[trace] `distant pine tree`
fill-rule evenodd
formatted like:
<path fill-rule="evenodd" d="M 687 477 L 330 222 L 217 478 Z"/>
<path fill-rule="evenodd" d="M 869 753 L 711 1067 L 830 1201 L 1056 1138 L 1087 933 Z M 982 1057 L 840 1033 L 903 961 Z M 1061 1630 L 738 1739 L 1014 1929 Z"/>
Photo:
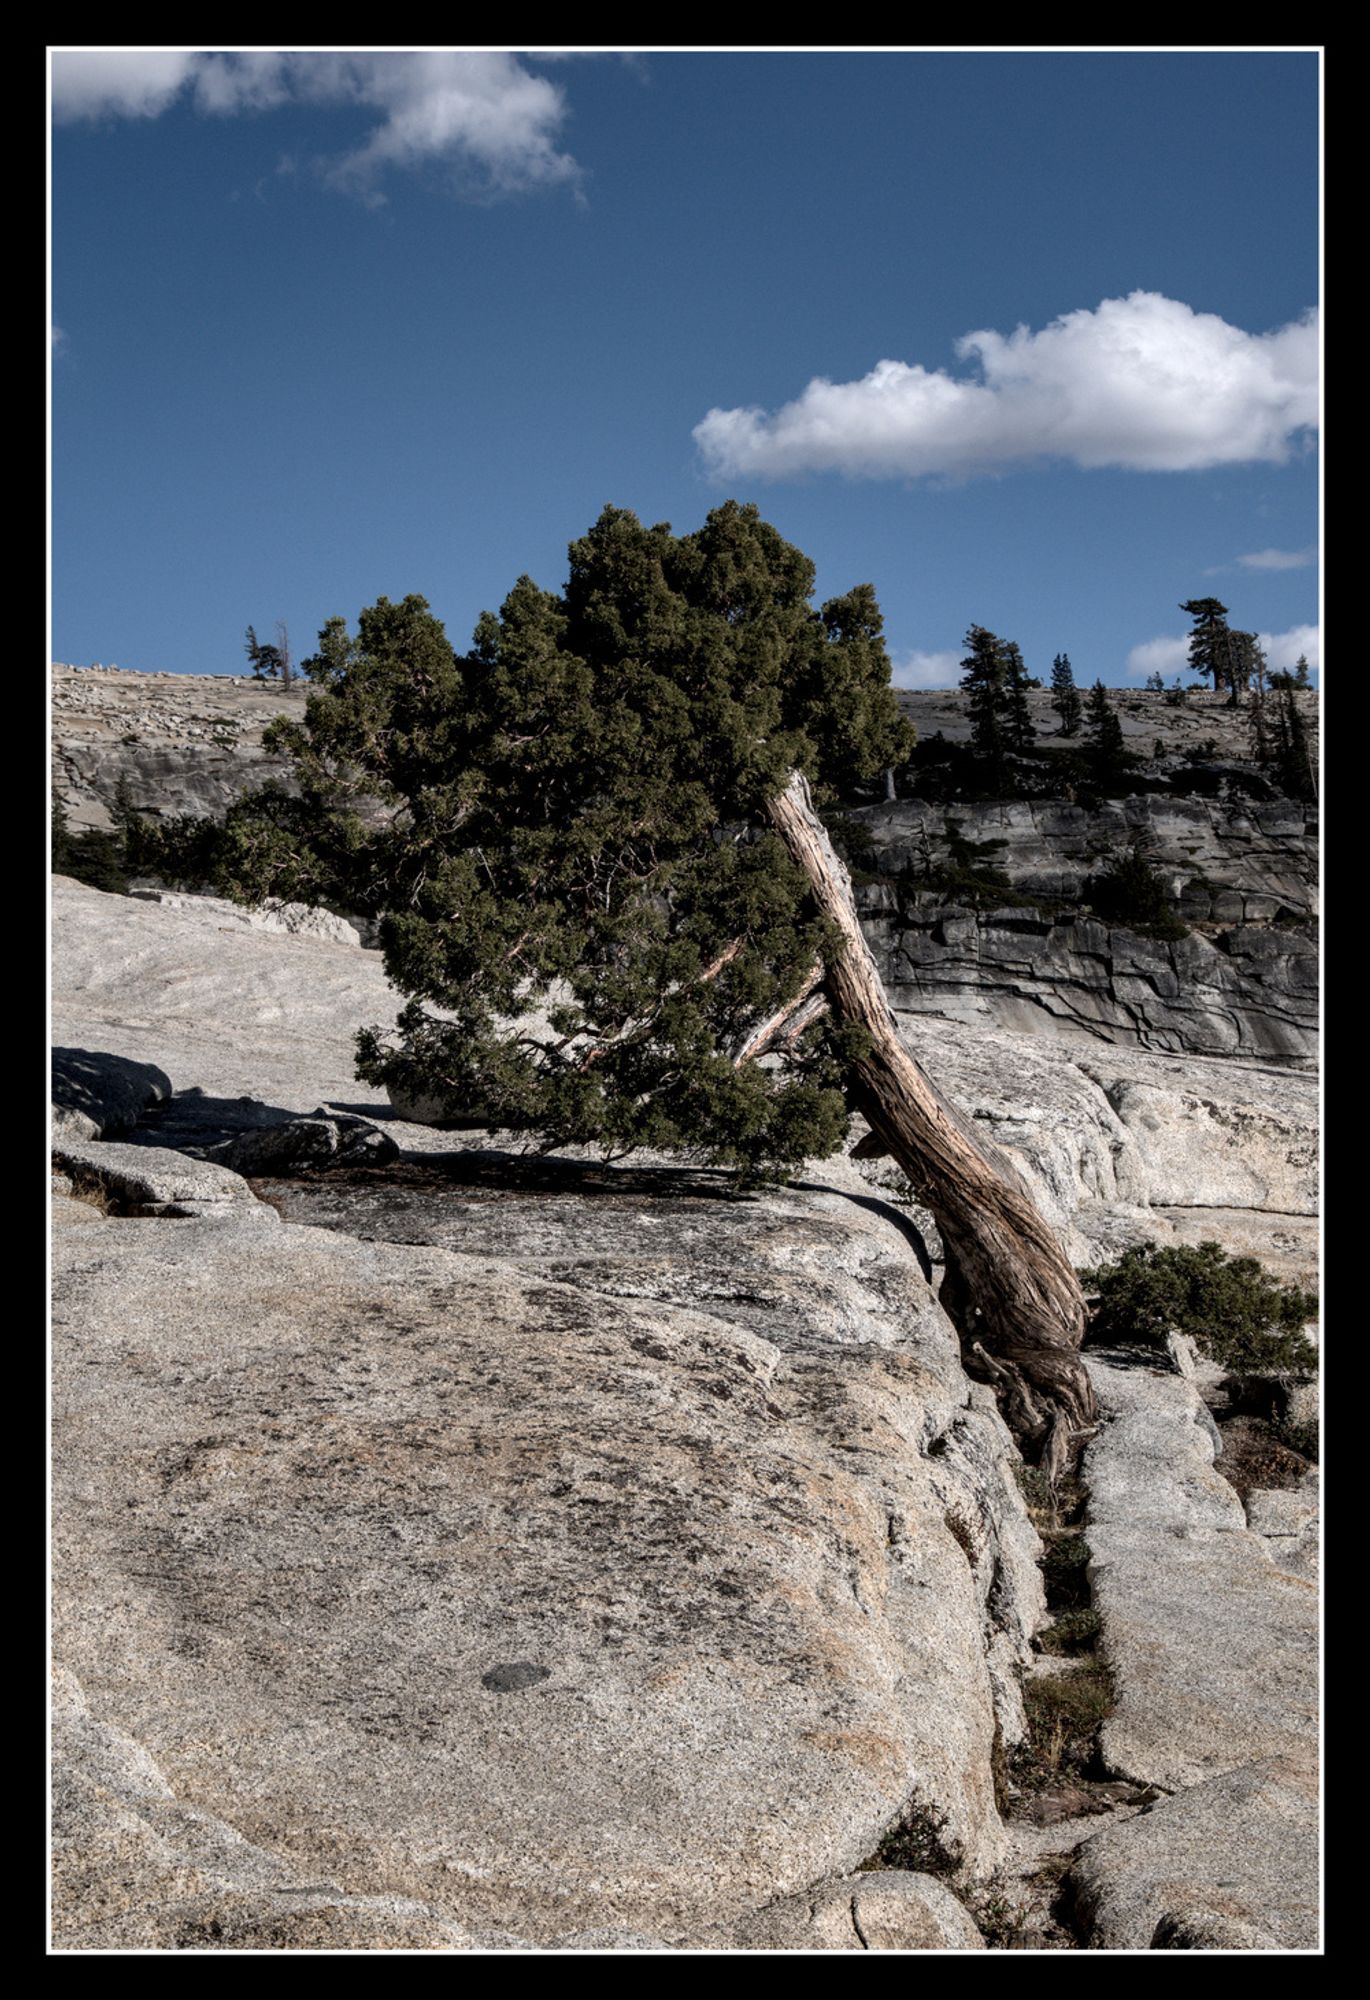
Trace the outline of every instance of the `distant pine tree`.
<path fill-rule="evenodd" d="M 1203 677 L 1211 678 L 1215 693 L 1229 685 L 1229 649 L 1230 633 L 1226 620 L 1228 608 L 1215 598 L 1185 601 L 1179 608 L 1193 617 L 1195 624 L 1189 642 L 1189 666 L 1191 671 Z"/>
<path fill-rule="evenodd" d="M 1003 645 L 992 632 L 973 624 L 966 635 L 967 656 L 962 663 L 962 688 L 968 695 L 968 708 L 971 724 L 971 743 L 983 785 L 991 793 L 1003 793 L 1009 786 L 1008 748 L 1009 742 L 1007 669 Z"/>
<path fill-rule="evenodd" d="M 1316 786 L 1305 726 L 1295 698 L 1293 683 L 1285 676 L 1274 710 L 1274 763 L 1278 782 L 1285 795 L 1293 799 L 1310 800 L 1316 797 Z"/>
<path fill-rule="evenodd" d="M 1302 653 L 1297 660 L 1294 672 L 1294 684 L 1295 688 L 1308 689 L 1311 685 L 1309 663 Z"/>
<path fill-rule="evenodd" d="M 1071 663 L 1067 654 L 1058 654 L 1053 661 L 1051 680 L 1052 704 L 1061 721 L 1060 735 L 1068 738 L 1079 734 L 1082 717 L 1082 702 L 1074 681 Z"/>
<path fill-rule="evenodd" d="M 1027 694 L 1029 682 L 1019 646 L 1013 642 L 1005 642 L 1002 648 L 1005 671 L 1005 736 L 1009 750 L 1019 755 L 1030 754 L 1036 735 Z"/>
<path fill-rule="evenodd" d="M 1122 781 L 1134 760 L 1126 750 L 1121 723 L 1116 712 L 1109 702 L 1108 692 L 1097 677 L 1088 697 L 1086 717 L 1088 740 L 1086 751 L 1086 766 L 1090 780 L 1102 792 L 1106 793 Z"/>

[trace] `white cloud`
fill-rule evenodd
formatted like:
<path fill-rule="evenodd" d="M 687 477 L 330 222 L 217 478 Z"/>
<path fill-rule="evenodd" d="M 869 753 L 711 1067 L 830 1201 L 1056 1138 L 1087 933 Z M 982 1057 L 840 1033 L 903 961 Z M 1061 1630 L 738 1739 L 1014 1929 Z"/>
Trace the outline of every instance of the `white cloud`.
<path fill-rule="evenodd" d="M 1268 548 L 1257 552 L 1238 556 L 1236 560 L 1242 566 L 1248 569 L 1260 571 L 1282 571 L 1308 566 L 1316 559 L 1316 549 L 1310 548 L 1294 551 L 1286 551 L 1273 548 Z"/>
<path fill-rule="evenodd" d="M 1317 424 L 1318 331 L 1315 312 L 1271 334 L 1253 335 L 1156 293 L 1139 292 L 1063 315 L 1037 334 L 1022 325 L 1010 336 L 979 330 L 957 342 L 958 358 L 979 364 L 970 378 L 886 358 L 859 381 L 838 384 L 816 377 L 798 398 L 771 415 L 758 408 L 711 409 L 693 433 L 711 475 L 786 477 L 821 470 L 867 477 L 967 476 L 1057 457 L 1087 468 L 1109 466 L 1156 471 L 1192 470 L 1232 463 L 1286 460 L 1298 433 Z"/>
<path fill-rule="evenodd" d="M 53 54 L 53 106 L 58 122 L 105 116 L 156 116 L 184 92 L 200 112 L 217 116 L 266 111 L 287 103 L 352 104 L 380 116 L 364 142 L 345 155 L 320 163 L 327 183 L 378 202 L 378 183 L 387 171 L 435 164 L 454 174 L 466 194 L 503 195 L 580 180 L 577 163 L 554 144 L 567 113 L 564 92 L 509 53 L 448 51 L 379 53 L 77 51 Z"/>
<path fill-rule="evenodd" d="M 1173 637 L 1161 636 L 1133 647 L 1128 656 L 1124 671 L 1128 678 L 1145 678 L 1158 671 L 1168 683 L 1178 673 L 1187 670 L 1189 641 L 1187 636 Z"/>
<path fill-rule="evenodd" d="M 943 689 L 959 687 L 964 649 L 937 651 L 914 650 L 901 660 L 892 663 L 891 681 L 894 687 L 908 689 Z"/>
<path fill-rule="evenodd" d="M 1257 635 L 1272 670 L 1281 671 L 1293 670 L 1301 654 L 1307 659 L 1310 669 L 1320 673 L 1320 626 L 1303 624 L 1277 634 L 1262 632 Z"/>
<path fill-rule="evenodd" d="M 106 116 L 155 117 L 165 110 L 190 78 L 196 57 L 186 52 L 147 50 L 78 50 L 54 53 L 52 61 L 52 100 L 54 116 L 58 122 Z"/>
<path fill-rule="evenodd" d="M 1143 678 L 1158 670 L 1167 682 L 1188 668 L 1188 636 L 1166 637 L 1162 636 L 1132 647 L 1124 670 L 1129 679 Z M 1312 670 L 1320 668 L 1320 627 L 1304 623 L 1281 633 L 1260 632 L 1256 634 L 1272 671 L 1292 670 L 1301 654 L 1305 656 Z"/>
<path fill-rule="evenodd" d="M 54 355 L 67 343 L 67 335 L 61 327 L 53 324 L 50 330 L 51 351 Z"/>

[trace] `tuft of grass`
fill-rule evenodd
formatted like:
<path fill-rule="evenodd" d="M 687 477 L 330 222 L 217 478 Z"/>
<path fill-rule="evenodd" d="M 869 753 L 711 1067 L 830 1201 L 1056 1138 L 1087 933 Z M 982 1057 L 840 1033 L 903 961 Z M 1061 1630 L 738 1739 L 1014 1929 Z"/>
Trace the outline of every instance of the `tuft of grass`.
<path fill-rule="evenodd" d="M 1039 1784 L 1057 1775 L 1065 1767 L 1084 1771 L 1095 1756 L 1099 1728 L 1114 1708 L 1112 1675 L 1102 1662 L 1093 1662 L 1068 1671 L 1034 1676 L 1025 1683 L 1024 1692 L 1028 1739 L 1017 1754 L 1015 1777 L 1022 1786 L 1024 1777 Z"/>
<path fill-rule="evenodd" d="M 1011 1899 L 994 1884 L 966 1898 L 966 1907 L 990 1949 L 1006 1950 L 1013 1948 L 1028 1926 L 1032 1913 L 1028 1903 Z"/>

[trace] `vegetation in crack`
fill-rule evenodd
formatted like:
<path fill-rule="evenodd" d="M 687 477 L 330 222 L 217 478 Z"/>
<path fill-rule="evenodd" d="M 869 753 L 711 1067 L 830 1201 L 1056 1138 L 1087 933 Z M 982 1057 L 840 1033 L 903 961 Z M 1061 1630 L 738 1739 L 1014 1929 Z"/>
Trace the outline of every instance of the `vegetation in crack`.
<path fill-rule="evenodd" d="M 1318 1314 L 1317 1295 L 1302 1288 L 1278 1284 L 1252 1256 L 1230 1256 L 1214 1241 L 1204 1241 L 1196 1247 L 1145 1245 L 1128 1249 L 1116 1263 L 1079 1274 L 1092 1293 L 1089 1340 L 1163 1348 L 1172 1331 L 1192 1338 L 1202 1353 L 1237 1376 L 1290 1375 L 1307 1379 L 1317 1372 L 1317 1351 L 1302 1329 Z"/>

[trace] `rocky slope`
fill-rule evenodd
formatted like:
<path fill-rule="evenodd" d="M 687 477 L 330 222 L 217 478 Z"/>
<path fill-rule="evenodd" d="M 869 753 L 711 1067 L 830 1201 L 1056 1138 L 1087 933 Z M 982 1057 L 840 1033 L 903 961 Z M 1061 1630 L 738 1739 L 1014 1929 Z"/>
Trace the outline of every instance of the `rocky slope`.
<path fill-rule="evenodd" d="M 895 1009 L 976 1020 L 1074 1042 L 1093 1040 L 1296 1064 L 1316 1058 L 1318 1022 L 1317 833 L 1316 810 L 1293 801 L 1217 801 L 1144 795 L 1090 809 L 1062 802 L 932 805 L 910 798 L 853 814 L 873 843 L 857 900 Z M 1190 934 L 1172 942 L 1080 914 L 1088 880 L 1108 858 L 1136 848 L 1163 881 Z M 960 841 L 1000 844 L 991 862 L 1020 901 L 975 909 L 921 886 L 947 865 L 953 831 Z"/>
<path fill-rule="evenodd" d="M 288 780 L 288 764 L 262 751 L 263 730 L 278 716 L 302 710 L 305 686 L 297 682 L 288 690 L 246 677 L 138 673 L 115 668 L 80 668 L 57 664 L 51 668 L 53 788 L 65 801 L 73 830 L 111 825 L 110 811 L 122 783 L 134 808 L 153 817 L 180 813 L 218 817 L 240 793 L 269 779 Z"/>
<path fill-rule="evenodd" d="M 1296 1064 L 1314 1059 L 1317 1033 L 1317 810 L 1291 801 L 1147 794 L 1089 809 L 1064 801 L 934 805 L 913 796 L 853 814 L 872 842 L 859 905 L 895 1007 L 1058 1038 Z M 238 679 L 53 668 L 54 782 L 76 829 L 107 825 L 119 787 L 139 811 L 218 816 L 236 795 L 269 777 L 289 782 L 285 765 L 262 751 L 262 732 L 275 715 L 298 712 L 304 693 Z M 1116 704 L 1126 734 L 1180 784 L 1195 776 L 1181 754 L 1211 741 L 1221 767 L 1236 769 L 1248 752 L 1245 723 L 1220 698 L 1199 693 L 1178 709 L 1156 694 L 1119 693 Z M 1083 906 L 1085 886 L 1105 858 L 1136 846 L 1165 879 L 1190 935 L 1172 943 L 1094 921 Z M 952 823 L 966 841 L 1003 843 L 993 860 L 1023 904 L 974 908 L 919 885 L 947 862 Z M 963 696 L 951 693 L 901 696 L 924 738 L 939 730 L 958 742 L 969 734 Z M 1032 695 L 1043 750 L 1066 750 L 1044 692 Z M 1317 695 L 1297 696 L 1315 742 Z"/>
<path fill-rule="evenodd" d="M 378 957 L 337 934 L 259 928 L 214 902 L 112 898 L 55 882 L 54 1036 L 62 1048 L 55 1326 L 59 1947 L 283 1949 L 980 1949 L 979 1898 L 1024 1859 L 1024 1829 L 1002 1822 L 1002 1754 L 1023 1732 L 1021 1678 L 1044 1615 L 1038 1548 L 990 1393 L 968 1382 L 936 1293 L 937 1236 L 885 1162 L 828 1161 L 789 1191 L 738 1201 L 715 1174 L 529 1159 L 404 1122 L 350 1074 L 352 1032 L 395 1011 Z M 1218 1481 L 1192 1390 L 1171 1375 L 1146 1395 L 1097 1375 L 1109 1420 L 1093 1447 L 1099 1601 L 1121 1695 L 1109 1756 L 1159 1799 L 1033 1833 L 1029 1864 L 1072 1873 L 1081 1937 L 1101 1947 L 1307 1948 L 1316 1931 L 1303 1707 L 1312 1703 L 1311 1588 L 1279 1565 L 1296 1539 Z M 1081 1262 L 1139 1240 L 1251 1239 L 1302 1274 L 1315 1257 L 1315 1080 L 1299 1071 L 1089 1042 L 1074 1046 L 907 1013 L 901 1026 L 919 1058 L 1019 1162 Z M 365 1121 L 399 1157 L 318 1176 L 320 1135 Z M 1203 1858 L 1226 1811 L 1250 1834 L 1219 1880 Z M 856 1876 L 900 1823 L 924 1861 Z M 222 1150 L 251 1142 L 288 1177 L 245 1182 Z M 1231 1633 L 1260 1632 L 1248 1669 L 1267 1707 L 1247 1699 Z"/>

